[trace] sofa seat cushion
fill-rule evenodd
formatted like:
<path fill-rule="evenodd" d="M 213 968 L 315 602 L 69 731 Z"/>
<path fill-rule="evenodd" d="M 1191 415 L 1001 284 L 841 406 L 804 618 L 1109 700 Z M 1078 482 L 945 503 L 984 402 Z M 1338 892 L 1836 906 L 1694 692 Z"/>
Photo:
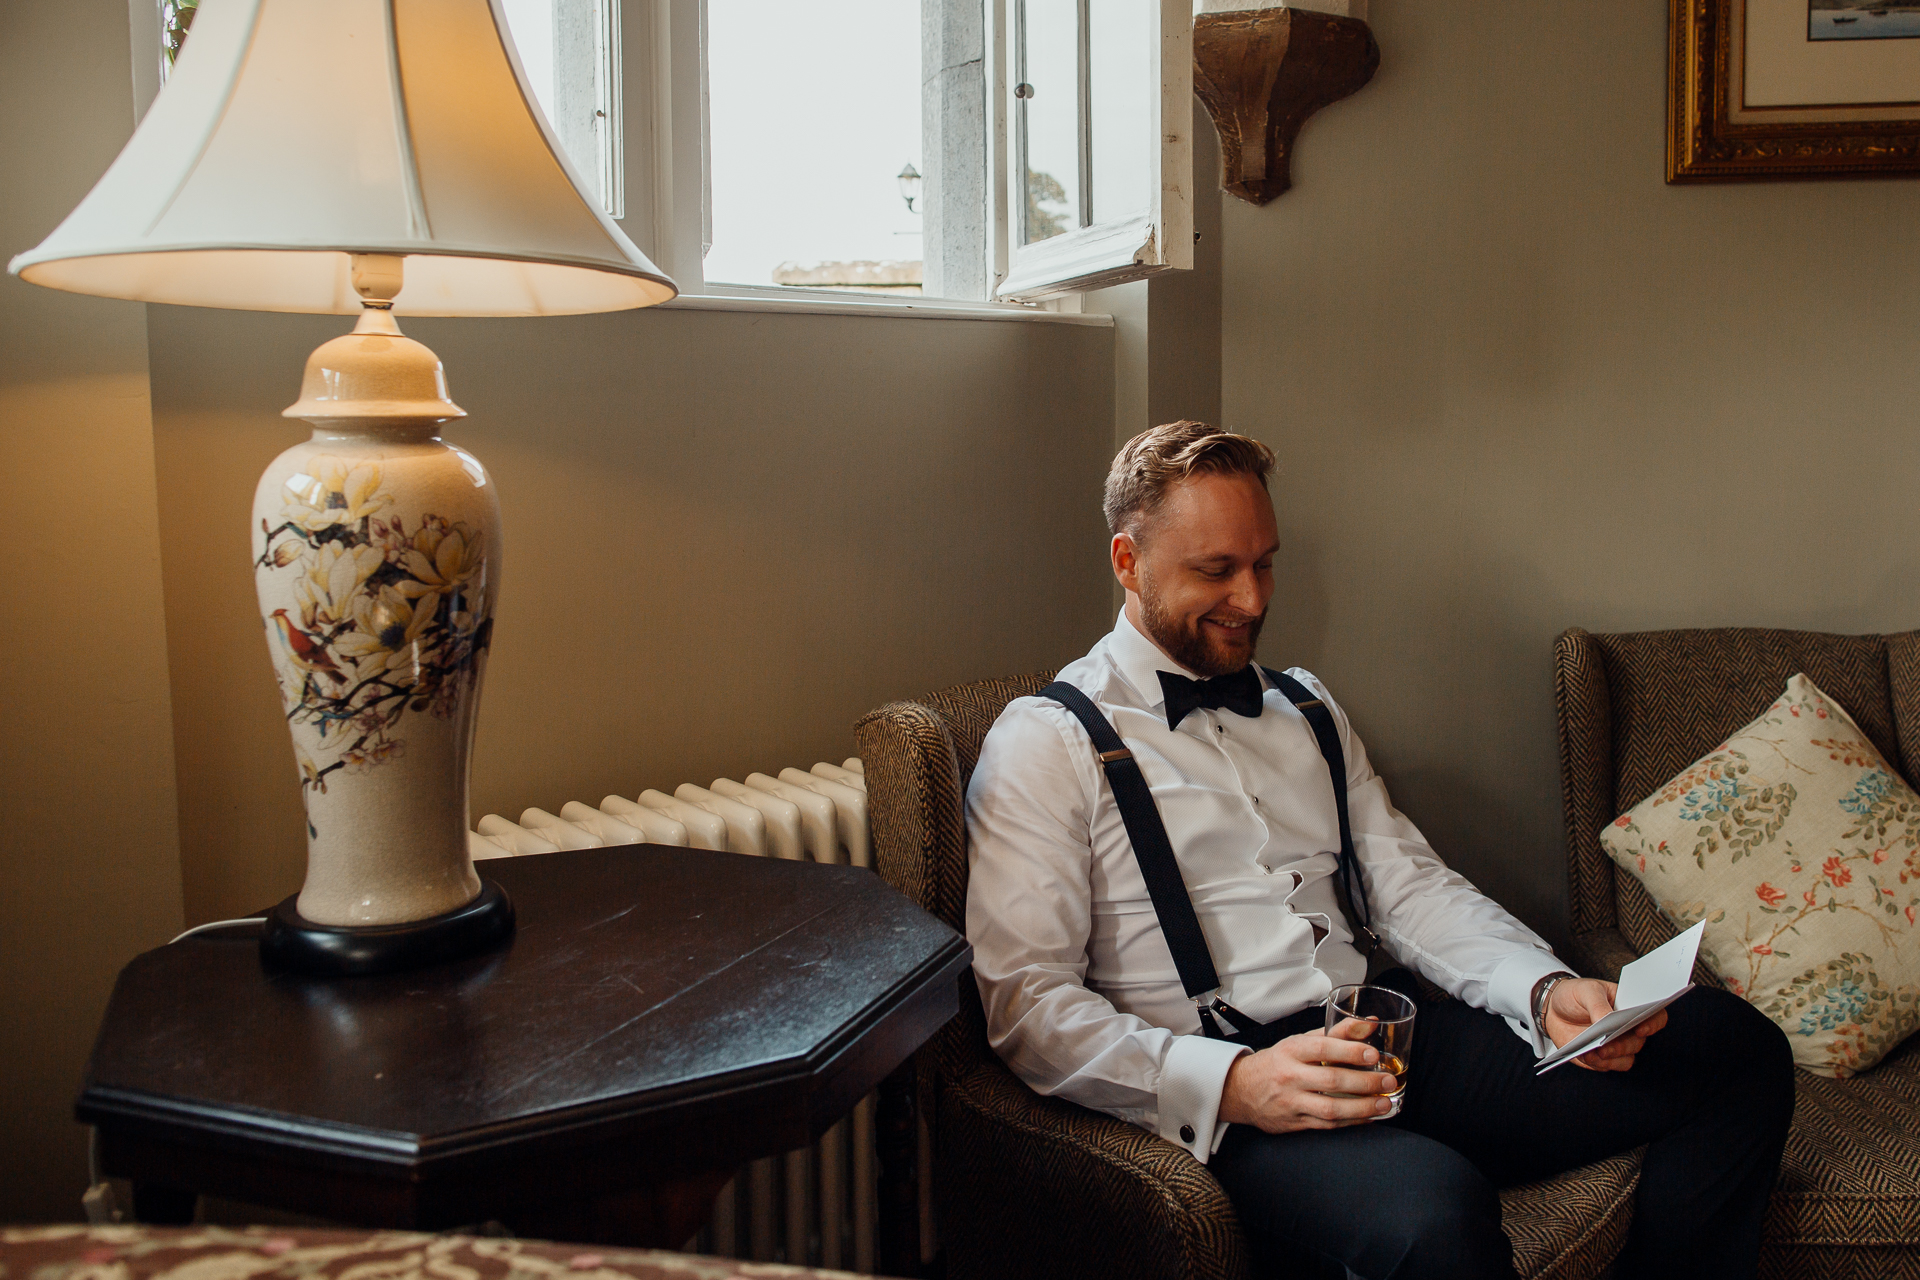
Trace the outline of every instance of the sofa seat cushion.
<path fill-rule="evenodd" d="M 1124 1122 L 1062 1100 L 1038 1096 L 996 1059 L 942 1087 L 938 1117 L 943 1183 L 964 1184 L 979 1194 L 961 1203 L 994 1203 L 993 1221 L 950 1225 L 950 1268 L 956 1277 L 1075 1273 L 1119 1277 L 1244 1277 L 1248 1266 L 1231 1206 L 1210 1171 L 1182 1148 Z M 1625 1243 L 1643 1152 L 1635 1150 L 1564 1174 L 1501 1191 L 1502 1225 L 1513 1244 L 1516 1268 L 1523 1280 L 1582 1280 L 1599 1274 Z M 991 1192 L 1008 1184 L 1059 1189 L 1057 1201 L 1028 1195 L 1013 1203 Z M 1135 1226 L 1153 1220 L 1162 1257 L 1142 1249 Z"/>
<path fill-rule="evenodd" d="M 1749 1000 L 1786 1032 L 1796 1063 L 1815 1074 L 1841 1077 L 1870 1068 L 1920 1024 L 1920 796 L 1916 796 L 1842 707 L 1800 673 L 1764 711 L 1602 830 L 1600 842 L 1617 865 L 1640 880 L 1666 920 L 1678 927 L 1705 922 L 1700 956 L 1729 989 Z"/>
<path fill-rule="evenodd" d="M 1502 1226 L 1513 1245 L 1515 1268 L 1523 1280 L 1572 1280 L 1599 1274 L 1624 1246 L 1632 1217 L 1633 1199 L 1638 1186 L 1644 1147 L 1551 1178 L 1501 1190 Z"/>
<path fill-rule="evenodd" d="M 1920 1274 L 1920 1125 L 1920 1036 L 1904 1042 L 1873 1070 L 1841 1081 L 1797 1072 L 1797 1105 L 1765 1231 L 1766 1241 L 1782 1244 L 1907 1247 Z"/>

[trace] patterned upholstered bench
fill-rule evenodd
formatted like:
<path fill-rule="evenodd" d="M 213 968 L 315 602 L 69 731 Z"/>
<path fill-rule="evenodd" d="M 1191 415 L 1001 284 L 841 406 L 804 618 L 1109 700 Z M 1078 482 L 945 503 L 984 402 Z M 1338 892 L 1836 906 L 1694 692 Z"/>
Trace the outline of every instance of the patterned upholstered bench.
<path fill-rule="evenodd" d="M 1598 841 L 1601 829 L 1752 718 L 1800 671 L 1846 708 L 1887 759 L 1912 780 L 1920 763 L 1920 632 L 1883 636 L 1844 636 L 1756 628 L 1593 635 L 1575 628 L 1561 637 L 1556 650 L 1556 691 L 1569 854 L 1571 917 L 1578 965 L 1589 974 L 1613 978 L 1622 965 L 1674 935 L 1638 882 L 1613 866 Z M 1760 1272 L 1771 1280 L 1912 1280 L 1920 1277 L 1920 1036 L 1916 1034 L 1869 1072 L 1842 1082 L 1799 1072 L 1797 1107 L 1765 1230 Z M 1721 985 L 1702 965 L 1695 980 Z"/>

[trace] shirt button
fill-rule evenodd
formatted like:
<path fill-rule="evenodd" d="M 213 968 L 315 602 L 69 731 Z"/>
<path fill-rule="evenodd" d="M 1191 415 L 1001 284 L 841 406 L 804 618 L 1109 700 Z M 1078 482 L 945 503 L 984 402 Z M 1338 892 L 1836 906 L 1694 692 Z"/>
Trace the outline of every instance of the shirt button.
<path fill-rule="evenodd" d="M 1188 1125 L 1184 1125 L 1179 1129 L 1179 1134 L 1182 1142 L 1189 1144 L 1193 1143 L 1195 1139 L 1195 1132 L 1192 1126 Z"/>
<path fill-rule="evenodd" d="M 1258 796 L 1253 796 L 1252 801 L 1253 805 L 1258 806 L 1261 802 Z"/>

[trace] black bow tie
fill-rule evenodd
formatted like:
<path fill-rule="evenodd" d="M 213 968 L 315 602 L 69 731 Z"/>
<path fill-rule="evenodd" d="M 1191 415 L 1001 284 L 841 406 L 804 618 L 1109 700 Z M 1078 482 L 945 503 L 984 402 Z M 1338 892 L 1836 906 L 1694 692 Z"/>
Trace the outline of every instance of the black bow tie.
<path fill-rule="evenodd" d="M 1263 687 L 1256 668 L 1250 664 L 1238 672 L 1225 676 L 1196 681 L 1180 675 L 1163 671 L 1158 673 L 1164 695 L 1169 729 L 1175 729 L 1187 713 L 1197 708 L 1224 709 L 1246 718 L 1258 718 L 1262 707 Z"/>

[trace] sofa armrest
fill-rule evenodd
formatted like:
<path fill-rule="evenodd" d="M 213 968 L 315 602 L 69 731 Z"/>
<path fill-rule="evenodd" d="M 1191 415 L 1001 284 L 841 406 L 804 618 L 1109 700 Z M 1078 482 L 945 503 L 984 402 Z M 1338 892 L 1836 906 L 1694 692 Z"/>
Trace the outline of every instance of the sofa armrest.
<path fill-rule="evenodd" d="M 1242 1280 L 1249 1275 L 1246 1247 L 1230 1202 L 1212 1174 L 1183 1148 L 1127 1123 L 1063 1100 L 1036 1095 L 995 1056 L 940 1086 L 936 1179 L 952 1276 L 957 1278 L 1080 1275 L 1128 1276 L 1143 1280 Z"/>
<path fill-rule="evenodd" d="M 1617 927 L 1605 927 L 1577 934 L 1572 939 L 1570 960 L 1581 975 L 1617 982 L 1622 968 L 1639 957 L 1639 953 L 1630 945 Z"/>

